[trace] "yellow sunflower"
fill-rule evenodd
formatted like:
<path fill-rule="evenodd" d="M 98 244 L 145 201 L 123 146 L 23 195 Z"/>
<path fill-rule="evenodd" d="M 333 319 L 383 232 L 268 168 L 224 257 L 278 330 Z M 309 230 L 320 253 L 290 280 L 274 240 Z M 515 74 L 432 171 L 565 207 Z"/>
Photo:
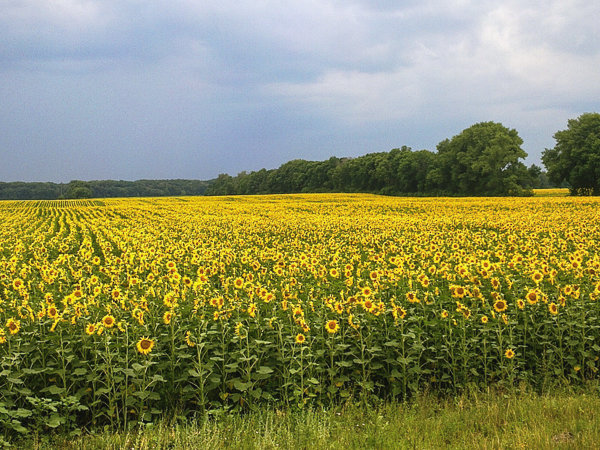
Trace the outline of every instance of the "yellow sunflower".
<path fill-rule="evenodd" d="M 115 319 L 112 315 L 108 314 L 102 318 L 102 325 L 106 328 L 110 328 L 114 326 L 115 324 Z"/>
<path fill-rule="evenodd" d="M 496 301 L 493 306 L 496 312 L 502 312 L 506 310 L 507 309 L 507 305 L 505 301 L 501 299 L 500 299 Z"/>
<path fill-rule="evenodd" d="M 147 338 L 143 337 L 138 340 L 138 341 L 136 345 L 138 352 L 144 355 L 145 355 L 149 354 L 152 350 L 155 344 L 154 340 Z"/>
<path fill-rule="evenodd" d="M 325 327 L 328 333 L 332 334 L 336 333 L 339 329 L 340 327 L 337 320 L 330 320 L 326 323 Z"/>
<path fill-rule="evenodd" d="M 20 329 L 20 321 L 11 318 L 6 322 L 6 326 L 9 330 L 10 334 L 17 334 Z"/>

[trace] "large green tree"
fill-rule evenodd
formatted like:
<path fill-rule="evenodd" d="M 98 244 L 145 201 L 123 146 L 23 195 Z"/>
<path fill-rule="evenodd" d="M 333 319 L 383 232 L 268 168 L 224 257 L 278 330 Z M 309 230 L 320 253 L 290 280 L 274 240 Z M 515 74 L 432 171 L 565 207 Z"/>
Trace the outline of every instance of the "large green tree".
<path fill-rule="evenodd" d="M 444 178 L 440 182 L 443 188 L 450 193 L 462 195 L 521 195 L 525 193 L 520 182 L 527 177 L 527 170 L 524 164 L 518 160 L 527 156 L 526 152 L 521 148 L 523 142 L 516 130 L 504 127 L 501 123 L 489 122 L 482 122 L 473 125 L 451 139 L 447 139 L 439 143 L 437 147 L 439 159 L 439 174 Z"/>
<path fill-rule="evenodd" d="M 576 119 L 569 120 L 567 129 L 555 133 L 553 137 L 557 141 L 554 149 L 547 149 L 543 152 L 542 161 L 548 172 L 549 179 L 558 184 L 567 181 L 571 187 L 571 195 L 600 195 L 600 113 L 584 113 Z"/>

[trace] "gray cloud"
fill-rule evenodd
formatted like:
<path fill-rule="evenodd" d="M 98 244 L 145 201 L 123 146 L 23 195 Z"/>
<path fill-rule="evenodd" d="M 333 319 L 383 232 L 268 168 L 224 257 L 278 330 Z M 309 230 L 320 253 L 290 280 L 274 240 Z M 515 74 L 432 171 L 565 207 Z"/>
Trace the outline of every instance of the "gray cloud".
<path fill-rule="evenodd" d="M 596 23 L 600 5 L 582 1 L 367 1 L 211 1 L 57 0 L 52 2 L 13 0 L 0 5 L 0 149 L 3 159 L 0 180 L 52 180 L 120 178 L 212 178 L 219 173 L 273 167 L 293 158 L 324 159 L 332 155 L 357 155 L 404 145 L 433 149 L 438 142 L 481 120 L 496 120 L 518 130 L 530 155 L 528 161 L 538 163 L 542 148 L 553 146 L 552 133 L 566 126 L 566 121 L 586 111 L 599 110 L 600 45 Z"/>

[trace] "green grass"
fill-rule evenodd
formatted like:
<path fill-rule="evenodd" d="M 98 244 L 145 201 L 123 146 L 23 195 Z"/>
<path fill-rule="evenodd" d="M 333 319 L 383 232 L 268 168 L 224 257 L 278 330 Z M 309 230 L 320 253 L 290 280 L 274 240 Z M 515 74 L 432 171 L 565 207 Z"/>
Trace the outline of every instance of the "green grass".
<path fill-rule="evenodd" d="M 391 449 L 430 448 L 564 448 L 572 449 L 597 448 L 600 441 L 600 398 L 597 387 L 578 392 L 564 392 L 542 395 L 527 392 L 513 394 L 491 393 L 473 393 L 443 400 L 425 394 L 406 404 L 388 404 L 377 407 L 351 405 L 332 410 L 263 410 L 245 415 L 225 414 L 217 418 L 172 423 L 163 422 L 143 429 L 118 433 L 104 432 L 71 439 L 65 436 L 42 437 L 16 444 L 27 448 L 96 449 L 182 449 L 193 448 L 222 449 L 233 448 L 256 449 L 287 448 L 291 449 L 330 448 L 356 449 L 371 448 Z"/>

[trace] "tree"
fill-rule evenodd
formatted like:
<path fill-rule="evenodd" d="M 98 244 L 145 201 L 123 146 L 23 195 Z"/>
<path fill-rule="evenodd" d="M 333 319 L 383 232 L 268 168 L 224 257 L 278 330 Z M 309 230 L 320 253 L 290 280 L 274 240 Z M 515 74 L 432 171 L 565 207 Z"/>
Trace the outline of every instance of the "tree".
<path fill-rule="evenodd" d="M 66 198 L 73 199 L 77 199 L 88 198 L 92 197 L 92 191 L 90 186 L 87 182 L 79 180 L 73 180 L 68 183 L 67 188 L 67 192 L 65 195 Z"/>
<path fill-rule="evenodd" d="M 442 188 L 451 193 L 463 195 L 522 195 L 527 192 L 521 187 L 521 181 L 527 177 L 527 167 L 519 160 L 527 156 L 526 152 L 521 148 L 523 142 L 516 130 L 506 128 L 502 124 L 493 122 L 480 122 L 464 130 L 458 135 L 440 142 L 437 147 L 440 163 L 440 172 L 443 178 Z"/>
<path fill-rule="evenodd" d="M 570 185 L 571 195 L 600 195 L 600 113 L 584 113 L 576 119 L 570 119 L 566 130 L 556 132 L 553 137 L 557 141 L 554 149 L 547 149 L 543 152 L 542 161 L 547 169 L 550 180 L 557 184 L 567 181 Z"/>

